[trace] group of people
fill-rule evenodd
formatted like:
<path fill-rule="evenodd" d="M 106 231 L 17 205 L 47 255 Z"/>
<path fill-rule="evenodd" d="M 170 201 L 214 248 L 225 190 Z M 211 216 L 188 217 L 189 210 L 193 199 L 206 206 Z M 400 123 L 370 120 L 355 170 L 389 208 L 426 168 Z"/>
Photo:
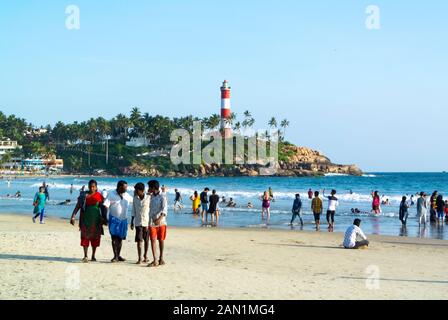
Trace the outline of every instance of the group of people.
<path fill-rule="evenodd" d="M 197 191 L 189 198 L 192 202 L 192 209 L 194 215 L 201 215 L 202 225 L 208 225 L 208 216 L 210 213 L 211 219 L 210 225 L 215 227 L 218 226 L 220 214 L 220 208 L 219 203 L 221 202 L 216 190 L 212 190 L 211 195 L 209 195 L 210 190 L 207 186 L 199 195 Z M 228 202 L 226 206 L 233 205 L 233 199 L 230 199 L 229 204 Z"/>
<path fill-rule="evenodd" d="M 444 200 L 442 195 L 437 192 L 439 191 L 434 191 L 430 198 L 429 204 L 427 200 L 427 195 L 424 191 L 419 193 L 419 197 L 416 204 L 417 208 L 417 217 L 419 222 L 419 226 L 427 224 L 428 216 L 427 218 L 428 208 L 430 213 L 429 220 L 431 223 L 435 223 L 443 225 L 444 220 L 448 221 L 448 200 Z M 409 209 L 412 204 L 413 203 L 409 204 L 406 196 L 403 196 L 402 200 L 400 204 L 399 214 L 399 218 L 405 228 L 409 214 Z"/>
<path fill-rule="evenodd" d="M 96 262 L 96 250 L 100 246 L 101 238 L 104 234 L 104 227 L 108 227 L 112 242 L 113 257 L 111 262 L 116 263 L 126 261 L 121 254 L 123 240 L 127 239 L 128 225 L 127 212 L 131 207 L 131 230 L 135 230 L 135 239 L 138 257 L 137 264 L 148 263 L 149 268 L 165 264 L 163 255 L 164 251 L 164 243 L 167 232 L 167 196 L 161 189 L 158 181 L 152 180 L 147 183 L 149 189 L 145 190 L 144 183 L 137 183 L 134 187 L 134 197 L 130 196 L 127 191 L 129 185 L 124 181 L 119 181 L 115 190 L 108 193 L 104 191 L 100 194 L 96 180 L 91 180 L 88 184 L 88 191 L 81 190 L 76 206 L 71 216 L 70 222 L 74 227 L 76 220 L 76 215 L 80 211 L 79 228 L 81 235 L 81 242 L 84 252 L 83 262 L 88 262 L 88 247 L 92 247 L 91 261 Z M 148 252 L 150 242 L 152 251 L 153 261 L 149 263 Z M 157 240 L 159 244 L 159 255 L 157 258 Z"/>

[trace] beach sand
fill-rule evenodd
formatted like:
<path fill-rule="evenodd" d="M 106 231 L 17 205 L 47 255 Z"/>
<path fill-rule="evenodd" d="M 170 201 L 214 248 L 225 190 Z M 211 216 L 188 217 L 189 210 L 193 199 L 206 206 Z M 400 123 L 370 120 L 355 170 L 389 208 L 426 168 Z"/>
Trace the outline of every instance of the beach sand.
<path fill-rule="evenodd" d="M 308 299 L 316 300 L 333 299 L 448 299 L 448 242 L 444 241 L 376 236 L 370 236 L 371 246 L 368 250 L 346 250 L 341 248 L 343 234 L 295 231 L 240 229 L 235 230 L 203 228 L 169 228 L 166 244 L 166 266 L 155 268 L 135 265 L 136 255 L 134 232 L 130 231 L 128 238 L 123 245 L 123 255 L 129 261 L 118 264 L 110 264 L 112 252 L 109 235 L 104 236 L 97 254 L 98 262 L 85 264 L 79 263 L 82 256 L 78 229 L 69 225 L 69 220 L 47 219 L 45 225 L 33 224 L 28 216 L 0 214 L 0 299 L 213 299 L 266 299 L 285 300 Z M 374 280 L 376 271 L 379 277 L 379 281 Z"/>

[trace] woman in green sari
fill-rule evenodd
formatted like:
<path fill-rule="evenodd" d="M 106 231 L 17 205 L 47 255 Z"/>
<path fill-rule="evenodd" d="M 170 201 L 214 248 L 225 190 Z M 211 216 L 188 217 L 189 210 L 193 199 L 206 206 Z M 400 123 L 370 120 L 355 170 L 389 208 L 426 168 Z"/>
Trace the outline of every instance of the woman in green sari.
<path fill-rule="evenodd" d="M 70 223 L 75 226 L 75 217 L 79 210 L 81 212 L 79 222 L 79 226 L 81 234 L 81 245 L 84 250 L 84 257 L 81 261 L 85 263 L 88 262 L 88 251 L 89 243 L 92 247 L 92 254 L 91 261 L 95 263 L 96 259 L 95 256 L 96 250 L 100 245 L 101 236 L 103 231 L 102 226 L 103 222 L 102 215 L 102 210 L 104 199 L 102 195 L 97 190 L 97 183 L 95 180 L 91 180 L 88 186 L 89 192 L 81 192 L 76 206 L 72 214 Z"/>

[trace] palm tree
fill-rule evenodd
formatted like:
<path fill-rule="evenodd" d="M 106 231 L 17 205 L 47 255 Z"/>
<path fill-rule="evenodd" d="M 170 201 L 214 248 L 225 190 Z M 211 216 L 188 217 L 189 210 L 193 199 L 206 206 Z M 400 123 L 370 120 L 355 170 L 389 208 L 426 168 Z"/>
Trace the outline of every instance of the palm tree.
<path fill-rule="evenodd" d="M 275 117 L 273 117 L 269 120 L 268 125 L 272 128 L 276 128 L 277 126 L 277 121 Z"/>
<path fill-rule="evenodd" d="M 283 138 L 285 137 L 286 133 L 286 128 L 289 127 L 290 123 L 287 119 L 283 119 L 285 120 L 282 120 L 280 125 L 283 129 Z"/>
<path fill-rule="evenodd" d="M 211 117 L 206 120 L 206 127 L 211 130 L 213 131 L 217 128 L 218 128 L 220 124 L 221 118 L 218 114 L 213 114 Z"/>

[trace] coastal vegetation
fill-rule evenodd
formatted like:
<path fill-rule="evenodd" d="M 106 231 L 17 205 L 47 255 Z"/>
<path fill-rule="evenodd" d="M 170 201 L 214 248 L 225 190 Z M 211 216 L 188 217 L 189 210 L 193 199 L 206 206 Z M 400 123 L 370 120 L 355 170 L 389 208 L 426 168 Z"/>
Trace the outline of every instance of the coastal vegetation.
<path fill-rule="evenodd" d="M 119 114 L 109 120 L 99 117 L 80 122 L 64 123 L 60 120 L 53 126 L 38 127 L 14 115 L 5 115 L 0 110 L 0 139 L 9 139 L 17 142 L 23 147 L 3 156 L 3 163 L 12 158 L 49 157 L 56 157 L 64 160 L 64 170 L 69 173 L 91 174 L 100 172 L 117 175 L 122 174 L 165 175 L 256 175 L 256 165 L 175 165 L 170 161 L 169 154 L 173 143 L 170 139 L 172 131 L 176 129 L 183 129 L 192 134 L 194 121 L 200 121 L 202 131 L 219 131 L 221 117 L 215 114 L 205 118 L 190 116 L 173 118 L 141 112 L 140 108 L 134 107 L 129 115 Z M 266 125 L 272 130 L 265 130 L 257 137 L 270 143 L 272 132 L 276 132 L 278 137 L 278 158 L 282 168 L 290 170 L 286 175 L 318 175 L 324 172 L 320 162 L 322 160 L 327 166 L 332 163 L 325 157 L 321 157 L 318 152 L 308 149 L 296 147 L 284 139 L 286 131 L 290 124 L 286 118 L 280 122 L 273 116 Z M 245 111 L 240 120 L 235 112 L 227 121 L 232 125 L 235 135 L 242 135 L 255 126 L 255 120 L 250 111 Z M 146 142 L 142 145 L 126 145 L 133 139 L 139 139 Z M 298 154 L 303 156 L 301 161 L 295 158 Z"/>

